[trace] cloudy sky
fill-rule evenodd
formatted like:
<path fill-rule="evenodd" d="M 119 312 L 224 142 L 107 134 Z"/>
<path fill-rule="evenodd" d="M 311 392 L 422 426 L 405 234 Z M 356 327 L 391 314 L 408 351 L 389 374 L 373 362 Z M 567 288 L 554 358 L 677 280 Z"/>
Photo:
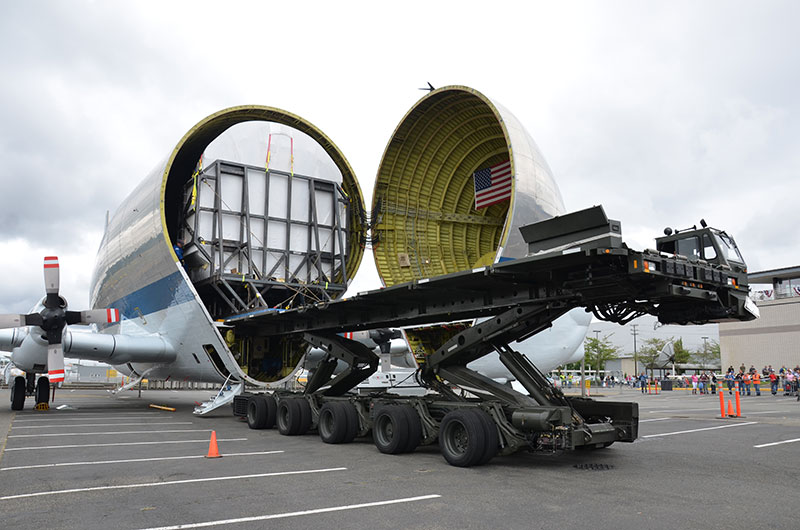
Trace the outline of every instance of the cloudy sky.
<path fill-rule="evenodd" d="M 752 271 L 800 265 L 800 210 L 795 203 L 800 167 L 800 40 L 795 22 L 800 19 L 800 2 L 652 2 L 624 1 L 585 2 L 399 2 L 388 8 L 377 2 L 157 2 L 73 1 L 4 2 L 0 19 L 0 178 L 1 312 L 26 312 L 42 294 L 41 257 L 54 254 L 61 258 L 62 293 L 76 310 L 88 304 L 88 285 L 107 209 L 113 211 L 147 172 L 167 155 L 185 132 L 208 114 L 229 106 L 251 103 L 280 107 L 310 120 L 335 141 L 354 167 L 368 203 L 381 154 L 396 124 L 423 93 L 420 86 L 469 85 L 504 105 L 524 123 L 550 163 L 569 211 L 603 203 L 609 216 L 622 220 L 624 237 L 632 246 L 645 247 L 667 226 L 687 227 L 703 219 L 734 234 Z M 378 286 L 369 255 L 365 257 L 360 285 Z"/>

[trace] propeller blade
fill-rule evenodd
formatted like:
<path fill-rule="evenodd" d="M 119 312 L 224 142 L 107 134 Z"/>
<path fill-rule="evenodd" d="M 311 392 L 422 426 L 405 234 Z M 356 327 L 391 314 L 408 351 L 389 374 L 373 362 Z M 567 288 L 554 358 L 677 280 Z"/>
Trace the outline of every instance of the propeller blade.
<path fill-rule="evenodd" d="M 48 345 L 48 377 L 51 382 L 63 382 L 65 377 L 63 348 L 61 343 Z"/>
<path fill-rule="evenodd" d="M 115 323 L 120 321 L 120 314 L 118 309 L 97 309 L 93 310 L 81 311 L 81 323 L 92 324 Z"/>
<path fill-rule="evenodd" d="M 0 329 L 19 327 L 22 327 L 28 325 L 26 322 L 26 315 L 4 314 L 0 316 Z"/>
<path fill-rule="evenodd" d="M 54 256 L 44 257 L 44 276 L 46 292 L 48 294 L 57 294 L 59 291 L 59 267 L 58 258 Z"/>

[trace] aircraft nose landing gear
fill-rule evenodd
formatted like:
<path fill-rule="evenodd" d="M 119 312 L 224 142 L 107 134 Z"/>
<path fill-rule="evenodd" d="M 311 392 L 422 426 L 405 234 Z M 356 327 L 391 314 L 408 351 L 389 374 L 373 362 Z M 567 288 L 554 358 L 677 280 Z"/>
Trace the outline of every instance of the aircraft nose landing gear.
<path fill-rule="evenodd" d="M 18 376 L 14 378 L 11 389 L 11 410 L 23 410 L 26 393 L 26 378 L 22 376 Z"/>
<path fill-rule="evenodd" d="M 39 377 L 34 386 L 30 383 L 33 381 L 35 376 L 31 375 L 27 376 L 17 376 L 14 380 L 11 386 L 11 410 L 23 410 L 25 399 L 27 394 L 34 394 L 36 399 L 36 408 L 46 410 L 49 408 L 50 394 L 50 382 L 47 376 Z"/>
<path fill-rule="evenodd" d="M 36 386 L 35 393 L 37 408 L 43 404 L 48 405 L 50 398 L 50 384 L 48 376 L 41 376 L 38 380 Z"/>

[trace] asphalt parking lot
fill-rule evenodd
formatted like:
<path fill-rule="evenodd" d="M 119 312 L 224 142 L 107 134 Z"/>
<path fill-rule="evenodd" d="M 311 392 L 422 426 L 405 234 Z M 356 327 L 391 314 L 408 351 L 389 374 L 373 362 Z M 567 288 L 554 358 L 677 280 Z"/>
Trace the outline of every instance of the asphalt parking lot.
<path fill-rule="evenodd" d="M 742 418 L 720 420 L 718 396 L 698 396 L 682 391 L 645 396 L 632 389 L 604 389 L 601 399 L 634 400 L 640 403 L 640 438 L 633 444 L 617 444 L 605 450 L 547 455 L 523 453 L 496 458 L 487 466 L 465 469 L 448 466 L 434 444 L 407 455 L 383 456 L 367 437 L 346 445 L 324 445 L 316 434 L 286 438 L 273 430 L 253 431 L 224 408 L 205 418 L 190 414 L 195 402 L 207 398 L 209 392 L 161 391 L 129 392 L 115 398 L 104 391 L 61 391 L 49 412 L 33 411 L 29 402 L 23 411 L 0 410 L 0 512 L 8 528 L 267 528 L 418 529 L 598 527 L 627 529 L 759 527 L 797 529 L 796 461 L 800 450 L 800 405 L 795 398 L 768 395 L 742 398 Z M 211 431 L 215 431 L 222 458 L 207 459 Z M 176 408 L 175 412 L 150 408 L 150 403 Z"/>

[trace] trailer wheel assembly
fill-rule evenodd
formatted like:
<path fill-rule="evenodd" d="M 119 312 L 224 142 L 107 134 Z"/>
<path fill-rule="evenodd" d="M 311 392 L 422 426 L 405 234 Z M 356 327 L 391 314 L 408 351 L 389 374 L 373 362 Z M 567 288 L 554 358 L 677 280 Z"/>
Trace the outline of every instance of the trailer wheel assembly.
<path fill-rule="evenodd" d="M 320 437 L 324 443 L 334 444 L 347 443 L 353 440 L 357 431 L 358 423 L 358 419 L 356 411 L 350 403 L 334 402 L 330 402 L 324 404 L 320 410 L 318 422 L 318 429 Z"/>
<path fill-rule="evenodd" d="M 266 401 L 263 396 L 257 395 L 252 397 L 248 400 L 247 409 L 247 414 L 246 416 L 249 429 L 263 429 L 266 427 L 267 415 L 267 408 Z"/>
<path fill-rule="evenodd" d="M 373 436 L 374 442 L 379 451 L 386 454 L 400 454 L 407 451 L 410 427 L 409 424 L 409 418 L 404 408 L 396 405 L 387 405 L 379 409 L 375 416 L 373 427 Z"/>
<path fill-rule="evenodd" d="M 280 401 L 277 408 L 277 424 L 279 432 L 284 435 L 301 435 L 307 433 L 311 425 L 311 411 L 310 406 L 306 400 L 302 398 L 287 398 Z"/>
<path fill-rule="evenodd" d="M 499 447 L 499 437 L 497 427 L 489 414 L 482 410 L 476 409 L 469 410 L 482 422 L 484 428 L 484 432 L 486 443 L 484 454 L 478 462 L 477 465 L 483 465 L 487 463 L 498 453 Z"/>
<path fill-rule="evenodd" d="M 414 451 L 419 445 L 422 439 L 422 431 L 421 422 L 419 416 L 412 406 L 408 405 L 399 405 L 399 408 L 403 410 L 406 415 L 408 421 L 407 425 L 408 437 L 407 443 L 403 452 L 409 453 Z"/>
<path fill-rule="evenodd" d="M 273 427 L 275 423 L 277 408 L 277 404 L 272 396 L 255 395 L 248 399 L 246 416 L 248 425 L 251 429 L 269 429 Z"/>
<path fill-rule="evenodd" d="M 439 436 L 439 442 L 441 453 L 449 464 L 459 467 L 469 467 L 480 464 L 487 453 L 487 434 L 483 420 L 472 410 L 464 409 L 450 411 L 446 414 L 441 424 Z"/>

